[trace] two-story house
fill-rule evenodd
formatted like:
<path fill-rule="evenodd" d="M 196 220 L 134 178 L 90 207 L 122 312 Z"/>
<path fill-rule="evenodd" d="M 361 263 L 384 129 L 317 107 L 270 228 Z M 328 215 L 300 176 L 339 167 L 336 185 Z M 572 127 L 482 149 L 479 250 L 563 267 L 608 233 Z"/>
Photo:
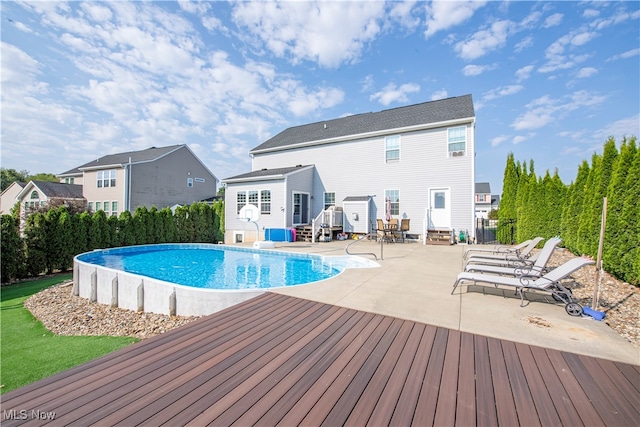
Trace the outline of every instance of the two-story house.
<path fill-rule="evenodd" d="M 81 185 L 89 209 L 93 211 L 102 210 L 108 215 L 118 215 L 125 210 L 134 212 L 137 207 L 145 206 L 150 209 L 153 205 L 159 209 L 180 204 L 184 205 L 210 198 L 216 195 L 218 179 L 185 144 L 162 147 L 152 147 L 148 149 L 114 154 L 104 156 L 58 175 L 62 183 Z"/>
<path fill-rule="evenodd" d="M 463 230 L 474 234 L 475 115 L 471 95 L 456 97 L 375 112 L 355 115 L 288 128 L 251 150 L 252 171 L 222 180 L 226 185 L 225 242 L 253 241 L 264 238 L 263 231 L 269 228 L 293 228 L 324 220 L 323 212 L 333 209 L 342 210 L 344 231 L 364 233 L 374 230 L 377 218 L 385 218 L 387 199 L 393 219 L 410 219 L 409 235 L 418 235 L 426 242 L 429 230 Z M 252 205 L 260 215 L 253 225 L 240 213 L 245 205 Z"/>
<path fill-rule="evenodd" d="M 492 197 L 491 192 L 490 183 L 487 182 L 475 183 L 475 205 L 476 217 L 486 219 L 488 218 L 488 214 L 492 208 Z"/>

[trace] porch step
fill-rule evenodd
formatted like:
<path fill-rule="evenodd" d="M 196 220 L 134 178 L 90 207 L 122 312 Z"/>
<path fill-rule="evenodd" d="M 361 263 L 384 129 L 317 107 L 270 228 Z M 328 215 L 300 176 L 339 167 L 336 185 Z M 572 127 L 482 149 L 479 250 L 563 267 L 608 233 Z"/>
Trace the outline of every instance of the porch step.
<path fill-rule="evenodd" d="M 311 225 L 306 225 L 304 226 L 296 226 L 296 240 L 301 241 L 312 242 L 312 229 Z M 325 229 L 325 235 L 331 235 L 332 239 L 337 233 L 342 232 L 343 228 L 338 226 L 335 226 L 330 229 Z M 322 230 L 318 229 L 316 232 L 316 241 L 319 241 L 319 239 L 322 234 Z"/>
<path fill-rule="evenodd" d="M 426 244 L 431 245 L 451 245 L 451 230 L 428 230 L 427 235 Z"/>

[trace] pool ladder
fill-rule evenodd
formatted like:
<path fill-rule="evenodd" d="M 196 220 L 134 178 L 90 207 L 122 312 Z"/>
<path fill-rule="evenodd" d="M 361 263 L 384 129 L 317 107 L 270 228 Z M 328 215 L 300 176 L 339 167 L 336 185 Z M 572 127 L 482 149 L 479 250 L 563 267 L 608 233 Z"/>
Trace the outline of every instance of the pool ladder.
<path fill-rule="evenodd" d="M 363 253 L 352 253 L 348 251 L 350 246 L 363 240 L 368 237 L 374 237 L 379 238 L 380 244 L 380 260 L 383 260 L 383 239 L 378 236 L 377 232 L 372 232 L 367 234 L 360 237 L 359 239 L 352 242 L 345 247 L 345 252 L 349 255 L 373 255 L 377 261 L 378 259 L 376 254 L 371 252 Z"/>

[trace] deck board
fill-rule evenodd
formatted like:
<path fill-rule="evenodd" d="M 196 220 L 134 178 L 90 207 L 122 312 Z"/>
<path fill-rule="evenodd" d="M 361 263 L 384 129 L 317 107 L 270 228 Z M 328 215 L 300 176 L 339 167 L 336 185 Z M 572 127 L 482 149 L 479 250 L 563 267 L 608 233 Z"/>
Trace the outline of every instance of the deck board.
<path fill-rule="evenodd" d="M 161 335 L 144 341 L 3 395 L 2 426 L 45 424 L 31 415 L 33 411 L 55 411 L 54 425 L 254 425 L 532 425 L 636 425 L 640 415 L 640 367 L 457 331 L 275 294 L 268 293 Z"/>

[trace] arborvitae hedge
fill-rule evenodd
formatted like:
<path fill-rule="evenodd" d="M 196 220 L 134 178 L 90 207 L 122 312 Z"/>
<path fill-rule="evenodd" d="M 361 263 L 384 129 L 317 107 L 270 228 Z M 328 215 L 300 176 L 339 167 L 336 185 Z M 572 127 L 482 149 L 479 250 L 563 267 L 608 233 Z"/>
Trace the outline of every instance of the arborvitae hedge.
<path fill-rule="evenodd" d="M 602 215 L 603 198 L 607 197 L 607 218 L 603 248 L 603 264 L 606 271 L 623 280 L 636 285 L 640 284 L 640 171 L 640 150 L 636 146 L 636 137 L 623 140 L 619 152 L 612 137 L 605 142 L 602 155 L 594 154 L 590 165 L 584 160 L 579 167 L 576 180 L 568 186 L 563 184 L 556 172 L 552 178 L 547 171 L 544 178 L 537 178 L 531 161 L 528 173 L 524 162 L 521 170 L 515 200 L 515 209 L 517 217 L 517 242 L 539 236 L 546 239 L 558 235 L 563 239 L 564 246 L 576 254 L 597 257 Z M 511 188 L 513 179 L 509 171 L 514 161 L 511 154 L 507 160 L 504 182 L 505 188 Z M 507 216 L 499 215 L 500 221 Z M 509 198 L 514 198 L 509 189 Z"/>
<path fill-rule="evenodd" d="M 45 214 L 38 212 L 27 217 L 23 238 L 19 236 L 18 220 L 10 215 L 2 215 L 1 275 L 3 284 L 19 278 L 38 276 L 43 273 L 71 269 L 75 255 L 95 249 L 142 244 L 165 243 L 216 243 L 223 240 L 224 232 L 224 218 L 220 214 L 224 209 L 224 202 L 218 201 L 212 206 L 206 203 L 196 203 L 189 206 L 177 208 L 174 216 L 168 207 L 161 210 L 138 208 L 133 216 L 128 211 L 121 213 L 119 217 L 112 216 L 107 217 L 103 211 L 98 211 L 92 215 L 86 212 L 72 216 L 65 207 L 53 208 Z"/>

